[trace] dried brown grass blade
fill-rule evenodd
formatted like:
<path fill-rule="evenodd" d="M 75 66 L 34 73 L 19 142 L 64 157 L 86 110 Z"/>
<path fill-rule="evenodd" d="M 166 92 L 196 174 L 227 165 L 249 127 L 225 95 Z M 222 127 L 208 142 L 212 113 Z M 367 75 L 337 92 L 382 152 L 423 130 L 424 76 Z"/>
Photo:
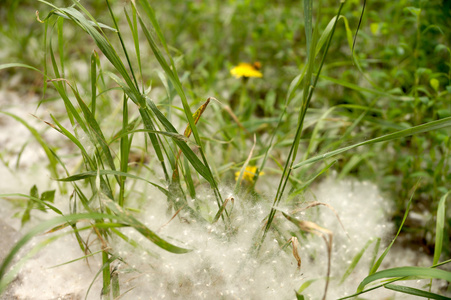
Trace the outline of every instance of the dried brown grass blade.
<path fill-rule="evenodd" d="M 211 97 L 209 97 L 204 104 L 201 105 L 196 111 L 193 115 L 194 123 L 196 126 L 201 116 L 207 107 L 210 101 Z M 178 162 L 182 153 L 182 150 L 180 149 L 177 156 L 175 161 L 175 165 L 173 173 L 173 179 L 177 179 L 179 175 L 178 170 Z M 190 125 L 187 125 L 187 126 L 184 132 L 184 136 L 188 138 L 189 138 L 192 132 Z"/>
<path fill-rule="evenodd" d="M 332 247 L 333 239 L 333 234 L 330 230 L 321 227 L 314 222 L 302 220 L 298 220 L 282 212 L 283 215 L 291 222 L 297 226 L 303 231 L 314 234 L 320 237 L 325 241 L 327 249 L 328 258 L 328 262 L 324 295 L 322 299 L 325 300 L 326 298 L 330 280 L 331 264 Z"/>
<path fill-rule="evenodd" d="M 179 214 L 181 210 L 185 208 L 186 204 L 184 205 L 178 209 L 168 222 L 162 225 L 157 231 L 158 232 L 166 226 Z"/>
<path fill-rule="evenodd" d="M 299 242 L 297 238 L 298 237 L 291 237 L 291 241 L 292 247 L 293 256 L 294 256 L 298 264 L 298 270 L 302 269 L 301 268 L 301 259 L 298 252 Z"/>
<path fill-rule="evenodd" d="M 314 202 L 310 202 L 306 207 L 300 208 L 297 209 L 292 211 L 291 214 L 294 214 L 298 212 L 304 211 L 313 207 L 320 206 L 325 206 L 331 210 L 335 215 L 342 228 L 349 240 L 351 239 L 342 222 L 337 212 L 334 208 L 334 207 L 329 204 L 317 201 L 312 201 Z"/>

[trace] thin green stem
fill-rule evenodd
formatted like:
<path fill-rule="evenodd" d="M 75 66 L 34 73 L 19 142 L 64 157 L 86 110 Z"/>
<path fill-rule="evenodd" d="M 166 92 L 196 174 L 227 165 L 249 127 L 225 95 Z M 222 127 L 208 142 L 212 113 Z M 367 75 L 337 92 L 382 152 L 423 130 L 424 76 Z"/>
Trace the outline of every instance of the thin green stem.
<path fill-rule="evenodd" d="M 303 127 L 303 124 L 306 113 L 320 74 L 333 37 L 336 26 L 344 3 L 341 3 L 334 23 L 333 28 L 327 43 L 317 74 L 313 83 L 310 87 L 308 96 L 306 100 L 301 107 L 299 119 L 294 141 L 291 147 L 283 173 L 280 181 L 278 187 L 273 206 L 271 209 L 261 241 L 257 249 L 262 245 L 270 228 L 276 212 L 275 208 L 281 200 L 289 179 L 296 156 L 297 151 Z M 313 61 L 309 61 L 310 65 L 314 63 Z M 303 80 L 307 80 L 310 78 L 306 78 Z"/>

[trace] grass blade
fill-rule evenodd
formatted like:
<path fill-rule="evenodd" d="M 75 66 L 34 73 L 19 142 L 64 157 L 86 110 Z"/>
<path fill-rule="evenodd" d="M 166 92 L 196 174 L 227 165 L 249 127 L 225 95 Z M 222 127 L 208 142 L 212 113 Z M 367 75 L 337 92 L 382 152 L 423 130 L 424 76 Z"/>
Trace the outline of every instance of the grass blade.
<path fill-rule="evenodd" d="M 156 58 L 174 87 L 180 97 L 185 115 L 187 119 L 195 140 L 199 147 L 199 151 L 204 165 L 204 174 L 202 174 L 198 171 L 197 166 L 193 166 L 211 185 L 214 190 L 218 206 L 220 207 L 223 201 L 205 155 L 201 140 L 189 105 L 184 91 L 177 73 L 176 68 L 168 50 L 164 37 L 157 21 L 153 10 L 147 0 L 140 0 L 140 2 L 143 7 L 153 26 L 160 41 L 163 45 L 169 57 L 171 63 L 170 67 L 157 45 L 154 39 L 145 25 L 140 15 L 137 16 L 144 34 Z M 189 159 L 192 164 L 194 162 Z"/>
<path fill-rule="evenodd" d="M 361 250 L 355 255 L 350 264 L 349 267 L 348 267 L 340 280 L 339 284 L 341 285 L 348 277 L 353 271 L 357 265 L 364 253 L 368 248 L 374 241 L 374 239 L 371 239 L 367 241 L 367 242 Z"/>
<path fill-rule="evenodd" d="M 426 132 L 440 129 L 445 128 L 451 126 L 451 117 L 447 117 L 439 120 L 433 121 L 420 125 L 416 126 L 379 137 L 349 146 L 338 149 L 324 154 L 313 157 L 304 161 L 293 166 L 293 169 L 296 169 L 302 166 L 326 159 L 337 155 L 350 150 L 361 146 L 374 144 L 376 143 L 388 141 Z"/>
<path fill-rule="evenodd" d="M 420 297 L 429 298 L 427 299 L 446 300 L 451 300 L 451 298 L 443 296 L 433 293 L 414 288 L 410 287 L 391 284 L 386 284 L 388 285 L 384 285 L 384 287 L 390 290 Z"/>
<path fill-rule="evenodd" d="M 312 14 L 312 1 L 310 0 L 305 0 L 303 1 L 304 5 L 304 9 L 305 29 L 306 41 L 307 57 L 309 57 L 310 52 L 310 48 L 312 40 L 313 25 L 312 22 L 313 19 Z"/>
<path fill-rule="evenodd" d="M 440 199 L 437 211 L 436 229 L 435 248 L 434 250 L 433 265 L 437 264 L 440 258 L 440 257 L 442 250 L 444 236 L 445 230 L 445 204 L 446 199 L 451 193 L 451 191 L 449 191 Z"/>
<path fill-rule="evenodd" d="M 359 285 L 356 292 L 362 292 L 365 286 L 370 283 L 377 280 L 386 278 L 403 277 L 410 276 L 428 278 L 445 280 L 451 283 L 451 272 L 439 269 L 428 268 L 422 267 L 400 267 L 396 268 L 393 268 L 377 272 L 373 274 L 366 277 Z"/>
<path fill-rule="evenodd" d="M 117 203 L 111 200 L 107 199 L 103 199 L 103 201 L 108 208 L 118 216 L 120 221 L 123 222 L 132 227 L 139 232 L 145 237 L 156 245 L 165 250 L 173 253 L 180 254 L 190 252 L 191 250 L 179 247 L 172 244 L 164 240 L 157 235 L 147 227 L 127 212 L 122 209 Z"/>
<path fill-rule="evenodd" d="M 277 191 L 271 210 L 268 216 L 268 220 L 260 243 L 257 247 L 257 251 L 267 236 L 266 235 L 270 228 L 276 212 L 275 206 L 281 201 L 284 191 L 289 180 L 290 176 L 297 153 L 302 132 L 304 119 L 311 99 L 313 95 L 313 92 L 316 86 L 327 54 L 330 46 L 331 42 L 337 23 L 337 21 L 343 7 L 344 3 L 340 3 L 337 15 L 329 38 L 323 54 L 322 59 L 313 83 L 309 83 L 312 77 L 315 54 L 316 39 L 319 23 L 319 17 L 313 33 L 313 39 L 310 51 L 310 54 L 307 67 L 307 72 L 304 79 L 303 101 L 299 112 L 298 123 L 294 140 L 291 146 L 288 156 Z M 319 7 L 321 7 L 320 3 Z"/>
<path fill-rule="evenodd" d="M 49 161 L 49 168 L 51 173 L 53 177 L 57 178 L 58 177 L 58 173 L 56 167 L 57 163 L 57 159 L 55 158 L 56 154 L 51 150 L 47 144 L 43 139 L 37 130 L 30 125 L 24 120 L 18 116 L 8 112 L 2 111 L 0 111 L 0 113 L 4 114 L 11 117 L 26 127 L 36 140 L 42 148 L 44 151 Z"/>
<path fill-rule="evenodd" d="M 389 245 L 382 254 L 372 267 L 369 273 L 369 275 L 374 274 L 378 269 L 387 254 L 393 245 L 401 231 L 404 224 L 407 218 L 413 198 L 415 192 L 419 185 L 420 181 L 418 181 L 418 182 L 415 186 L 411 194 L 411 196 L 408 203 L 407 204 L 406 210 L 404 214 L 403 219 L 401 223 L 397 233 Z"/>
<path fill-rule="evenodd" d="M 166 195 L 168 194 L 168 190 L 159 185 L 145 179 L 141 177 L 128 173 L 120 172 L 121 171 L 107 170 L 100 170 L 96 171 L 89 171 L 81 173 L 64 178 L 58 179 L 58 181 L 68 182 L 81 180 L 84 179 L 91 177 L 95 177 L 99 174 L 102 175 L 110 175 L 127 177 L 144 181 L 156 187 L 163 193 Z"/>
<path fill-rule="evenodd" d="M 207 167 L 203 164 L 192 150 L 188 146 L 185 142 L 178 140 L 174 140 L 175 142 L 182 151 L 185 156 L 190 162 L 191 164 L 201 176 L 205 178 L 210 184 L 214 185 L 215 183 L 211 173 Z M 148 106 L 160 121 L 167 131 L 179 134 L 178 133 L 172 124 L 167 119 L 150 99 L 148 99 Z"/>

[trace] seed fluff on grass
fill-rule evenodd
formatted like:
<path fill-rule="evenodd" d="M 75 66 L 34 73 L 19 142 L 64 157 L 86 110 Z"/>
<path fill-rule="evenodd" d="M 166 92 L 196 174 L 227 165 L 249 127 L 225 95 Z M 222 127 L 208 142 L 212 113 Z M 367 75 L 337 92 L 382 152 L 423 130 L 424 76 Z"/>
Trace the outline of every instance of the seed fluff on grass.
<path fill-rule="evenodd" d="M 119 276 L 122 299 L 244 299 L 295 299 L 294 291 L 299 289 L 304 283 L 313 280 L 312 284 L 301 293 L 310 299 L 322 299 L 327 265 L 326 245 L 320 237 L 302 233 L 279 213 L 276 217 L 276 225 L 279 231 L 287 233 L 297 233 L 299 242 L 298 251 L 302 264 L 300 269 L 291 247 L 283 247 L 288 238 L 282 241 L 271 231 L 256 257 L 250 250 L 261 237 L 261 230 L 270 207 L 270 198 L 258 202 L 245 198 L 234 196 L 234 203 L 230 202 L 227 207 L 231 222 L 220 220 L 214 224 L 195 222 L 182 211 L 171 221 L 172 215 L 167 213 L 167 201 L 155 189 L 148 192 L 139 218 L 145 225 L 170 242 L 193 250 L 188 254 L 173 254 L 162 250 L 131 228 L 121 228 L 122 233 L 136 241 L 139 247 L 135 248 L 116 237 L 109 241 L 112 253 L 121 258 L 113 263 Z M 335 299 L 355 292 L 356 286 L 368 273 L 373 251 L 374 242 L 370 245 L 349 277 L 340 285 L 340 280 L 354 257 L 370 240 L 382 239 L 381 253 L 384 243 L 392 238 L 394 229 L 389 219 L 391 207 L 388 200 L 380 196 L 376 187 L 369 183 L 348 180 L 340 181 L 330 178 L 313 187 L 303 199 L 296 199 L 296 206 L 307 206 L 314 201 L 330 205 L 337 213 L 346 231 L 340 225 L 334 213 L 328 207 L 320 206 L 293 213 L 293 203 L 286 204 L 279 209 L 290 213 L 299 219 L 313 222 L 333 232 L 332 268 L 330 285 L 327 299 Z M 16 285 L 15 296 L 31 296 L 41 289 L 46 291 L 48 299 L 70 294 L 84 297 L 88 287 L 99 267 L 98 259 L 89 258 L 90 266 L 84 260 L 51 269 L 56 264 L 72 260 L 83 255 L 76 245 L 75 238 L 67 235 L 48 246 L 26 264 L 19 276 L 20 286 Z M 212 220 L 218 208 L 211 191 L 199 189 L 196 200 L 191 200 L 191 207 L 197 201 L 205 219 Z M 378 299 L 394 295 L 391 291 L 379 289 L 365 295 L 367 299 Z M 100 282 L 98 277 L 87 298 L 98 299 L 100 294 Z M 232 196 L 232 187 L 221 186 L 223 197 Z M 383 268 L 398 266 L 399 260 L 393 259 L 394 265 L 387 261 Z M 65 282 L 64 289 L 51 288 L 62 284 L 61 279 Z M 95 251 L 99 247 L 98 243 L 90 250 Z M 39 236 L 37 240 L 49 236 Z"/>
<path fill-rule="evenodd" d="M 129 266 L 123 266 L 124 270 L 135 268 L 140 275 L 127 282 L 128 275 L 122 274 L 124 286 L 135 287 L 130 293 L 143 300 L 151 293 L 156 299 L 208 299 L 220 297 L 230 299 L 293 299 L 295 290 L 299 289 L 304 282 L 311 279 L 316 280 L 304 293 L 312 299 L 321 299 L 324 288 L 327 260 L 325 244 L 321 238 L 309 234 L 299 240 L 299 254 L 302 260 L 302 266 L 300 270 L 290 247 L 283 250 L 281 244 L 273 234 L 269 235 L 257 256 L 253 256 L 250 250 L 261 236 L 264 220 L 270 208 L 267 201 L 258 203 L 235 196 L 234 207 L 228 206 L 230 217 L 230 224 L 219 221 L 213 224 L 201 224 L 190 221 L 182 213 L 168 224 L 169 217 L 166 213 L 166 206 L 163 202 L 151 205 L 142 217 L 148 228 L 162 228 L 157 233 L 170 238 L 171 242 L 178 243 L 182 242 L 194 251 L 180 256 L 161 251 L 149 242 L 132 231 L 126 230 L 127 234 L 137 239 L 140 244 L 158 254 L 156 258 L 145 252 L 135 255 L 136 251 L 123 243 L 118 248 L 118 254 L 128 261 Z M 333 213 L 326 207 L 316 208 L 301 213 L 301 218 L 312 221 L 334 233 L 332 261 L 332 278 L 328 300 L 355 291 L 355 284 L 366 276 L 369 270 L 371 247 L 363 256 L 356 269 L 342 285 L 337 284 L 352 259 L 368 240 L 380 238 L 384 241 L 388 239 L 394 228 L 387 219 L 391 208 L 388 201 L 380 196 L 376 187 L 372 184 L 349 181 L 326 180 L 312 190 L 314 197 L 307 197 L 306 201 L 318 201 L 327 203 L 336 209 L 349 236 L 344 232 Z M 209 206 L 214 213 L 216 204 L 212 195 L 207 192 L 199 194 L 195 201 L 199 201 L 201 206 Z M 283 231 L 296 231 L 280 213 L 277 221 Z M 223 195 L 231 194 L 231 189 L 222 186 L 221 191 Z"/>

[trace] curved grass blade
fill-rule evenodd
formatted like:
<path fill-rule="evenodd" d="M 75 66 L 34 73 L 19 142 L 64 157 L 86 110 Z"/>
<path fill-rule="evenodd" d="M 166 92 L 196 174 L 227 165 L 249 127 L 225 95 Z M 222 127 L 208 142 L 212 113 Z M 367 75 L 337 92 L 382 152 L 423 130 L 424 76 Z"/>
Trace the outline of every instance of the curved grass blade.
<path fill-rule="evenodd" d="M 451 126 L 451 117 L 447 117 L 439 120 L 433 121 L 420 125 L 416 126 L 379 137 L 349 146 L 338 149 L 324 154 L 313 157 L 295 165 L 291 168 L 296 169 L 302 166 L 326 159 L 358 147 L 392 140 L 402 138 L 413 135 L 417 134 L 449 127 Z"/>
<path fill-rule="evenodd" d="M 158 258 L 159 257 L 158 254 L 154 253 L 140 245 L 141 244 L 137 241 L 127 236 L 120 231 L 114 228 L 111 228 L 111 231 L 115 234 L 133 247 L 135 248 L 139 248 L 140 250 L 144 251 L 154 258 Z M 95 225 L 97 228 L 99 224 L 95 224 Z"/>
<path fill-rule="evenodd" d="M 211 185 L 213 187 L 218 206 L 220 207 L 223 201 L 221 195 L 206 158 L 200 137 L 189 105 L 184 91 L 177 73 L 175 65 L 171 56 L 169 53 L 167 45 L 152 8 L 148 1 L 144 0 L 139 1 L 143 7 L 153 26 L 160 41 L 164 47 L 167 54 L 168 54 L 171 66 L 170 67 L 157 45 L 153 37 L 145 25 L 140 15 L 138 13 L 138 19 L 142 30 L 156 58 L 174 87 L 180 97 L 185 115 L 196 142 L 199 147 L 199 151 L 203 162 L 204 175 L 200 173 L 196 166 L 192 165 Z M 189 159 L 192 164 L 194 163 Z"/>
<path fill-rule="evenodd" d="M 406 210 L 404 214 L 403 219 L 401 223 L 397 233 L 389 245 L 378 259 L 374 264 L 371 269 L 369 273 L 369 275 L 370 275 L 376 272 L 387 254 L 393 245 L 401 231 L 404 224 L 407 218 L 408 214 L 410 210 L 410 206 L 412 202 L 414 194 L 419 185 L 420 181 L 418 181 L 413 190 L 411 194 L 411 196 L 408 203 L 407 204 Z"/>
<path fill-rule="evenodd" d="M 185 156 L 190 162 L 191 164 L 201 176 L 205 178 L 210 184 L 215 185 L 215 181 L 208 167 L 203 164 L 192 150 L 188 146 L 185 142 L 178 140 L 174 140 L 175 142 L 182 151 Z M 174 127 L 169 121 L 161 112 L 156 106 L 154 102 L 149 99 L 147 100 L 148 106 L 168 132 L 178 133 Z"/>
<path fill-rule="evenodd" d="M 398 281 L 403 280 L 408 280 L 411 278 L 418 278 L 414 276 L 409 278 L 410 277 L 406 276 L 404 277 L 396 277 L 393 279 L 388 279 L 383 283 L 364 290 L 359 292 L 354 293 L 354 294 L 339 298 L 339 299 L 336 300 L 342 300 L 346 299 L 353 298 L 360 295 L 371 291 L 382 287 L 385 285 Z M 449 263 L 451 262 L 451 259 L 440 263 L 436 265 L 431 266 L 431 268 L 435 268 Z"/>
<path fill-rule="evenodd" d="M 365 10 L 366 4 L 366 0 L 364 0 L 362 10 L 360 16 L 359 21 L 354 38 L 352 46 L 352 53 L 354 56 L 354 51 L 355 45 L 357 38 L 358 32 L 360 28 L 362 21 Z"/>
<path fill-rule="evenodd" d="M 85 148 L 84 147 L 76 137 L 69 131 L 61 125 L 57 119 L 52 115 L 50 115 L 52 119 L 58 127 L 59 129 L 55 128 L 54 125 L 52 125 L 46 122 L 49 125 L 57 130 L 62 134 L 68 138 L 69 138 L 71 142 L 75 144 L 80 150 L 84 159 L 92 169 L 96 169 L 95 164 L 88 154 Z"/>
<path fill-rule="evenodd" d="M 22 267 L 26 262 L 29 259 L 39 252 L 42 248 L 46 247 L 50 243 L 57 239 L 59 237 L 52 237 L 40 242 L 35 246 L 23 257 L 11 268 L 8 273 L 4 274 L 4 276 L 0 276 L 0 295 L 4 292 L 10 283 L 15 279 L 17 275 L 20 271 Z"/>
<path fill-rule="evenodd" d="M 91 213 L 85 213 L 83 214 L 77 214 L 58 217 L 52 219 L 39 224 L 31 229 L 28 233 L 23 236 L 13 247 L 3 261 L 0 267 L 0 281 L 2 281 L 7 269 L 12 262 L 14 257 L 25 244 L 38 234 L 52 228 L 56 225 L 73 221 L 95 219 L 99 219 L 108 218 L 119 219 L 114 216 L 109 214 Z"/>
<path fill-rule="evenodd" d="M 132 77 L 136 88 L 139 90 L 138 82 L 137 82 L 134 70 L 131 63 L 128 53 L 128 52 L 121 34 L 120 29 L 116 21 L 116 19 L 112 10 L 110 4 L 108 0 L 105 0 L 106 4 L 110 13 L 110 16 L 113 22 L 116 29 L 117 34 L 127 61 L 131 75 Z M 89 13 L 79 2 L 75 2 L 77 6 L 81 9 L 89 16 L 93 19 L 95 19 L 93 17 L 89 15 Z"/>
<path fill-rule="evenodd" d="M 212 222 L 213 223 L 217 222 L 222 215 L 225 210 L 227 204 L 229 200 L 232 202 L 232 206 L 234 202 L 234 198 L 232 197 L 228 197 L 221 206 L 214 218 Z"/>
<path fill-rule="evenodd" d="M 96 171 L 89 171 L 81 173 L 64 178 L 58 179 L 58 181 L 62 181 L 67 182 L 76 181 L 92 177 L 95 177 L 99 175 L 110 175 L 127 177 L 144 181 L 158 188 L 161 192 L 167 196 L 168 194 L 168 190 L 161 186 L 143 178 L 129 173 L 119 172 L 121 171 L 107 170 L 100 170 Z"/>
<path fill-rule="evenodd" d="M 291 193 L 289 195 L 287 198 L 287 202 L 291 201 L 293 199 L 303 191 L 321 175 L 330 169 L 337 161 L 333 161 L 327 165 L 319 172 L 311 178 L 305 182 L 303 182 L 301 186 L 300 186 L 295 190 Z"/>
<path fill-rule="evenodd" d="M 413 101 L 414 99 L 413 97 L 403 96 L 399 96 L 375 89 L 371 89 L 362 87 L 357 85 L 343 80 L 330 77 L 324 75 L 320 75 L 321 78 L 329 81 L 360 92 L 365 92 L 373 94 L 387 97 L 394 100 L 401 101 Z"/>
<path fill-rule="evenodd" d="M 81 98 L 78 92 L 67 80 L 63 80 L 71 89 L 82 111 L 87 125 L 93 130 L 93 134 L 101 148 L 107 160 L 108 164 L 112 170 L 116 169 L 112 155 L 108 145 L 101 129 L 97 121 L 92 113 L 84 102 Z"/>
<path fill-rule="evenodd" d="M 364 253 L 368 248 L 375 240 L 370 238 L 361 250 L 355 255 L 346 271 L 345 272 L 340 280 L 339 284 L 341 285 L 348 277 L 353 271 L 360 260 Z"/>
<path fill-rule="evenodd" d="M 118 216 L 120 221 L 125 223 L 132 227 L 139 232 L 145 237 L 155 244 L 161 248 L 173 253 L 179 254 L 184 253 L 190 252 L 192 250 L 179 247 L 169 243 L 161 238 L 139 221 L 127 212 L 123 210 L 123 208 L 113 201 L 109 199 L 103 199 L 103 201 L 108 208 Z"/>
<path fill-rule="evenodd" d="M 0 112 L 6 115 L 11 117 L 25 126 L 30 132 L 42 148 L 46 154 L 47 157 L 49 161 L 49 168 L 52 175 L 56 178 L 58 177 L 57 169 L 56 168 L 57 161 L 55 158 L 56 154 L 52 151 L 51 150 L 47 144 L 42 138 L 41 136 L 36 129 L 31 126 L 24 120 L 18 116 L 9 112 L 1 111 Z"/>
<path fill-rule="evenodd" d="M 130 134 L 142 132 L 147 133 L 153 133 L 162 135 L 170 137 L 170 138 L 185 142 L 188 143 L 193 144 L 195 143 L 190 142 L 188 138 L 185 136 L 177 133 L 161 131 L 152 130 L 144 129 L 137 129 L 133 130 L 127 131 L 122 130 L 120 134 L 115 136 L 109 143 L 110 144 L 119 139 Z"/>
<path fill-rule="evenodd" d="M 435 245 L 433 261 L 433 265 L 437 264 L 439 260 L 442 250 L 444 236 L 445 230 L 445 203 L 446 199 L 451 193 L 451 191 L 449 191 L 440 199 L 437 211 L 436 232 Z"/>
<path fill-rule="evenodd" d="M 6 64 L 1 64 L 0 66 L 0 70 L 4 69 L 17 67 L 30 69 L 38 72 L 46 78 L 48 78 L 43 72 L 36 68 L 32 66 L 26 64 L 18 63 L 8 63 Z"/>
<path fill-rule="evenodd" d="M 80 27 L 91 36 L 96 44 L 102 52 L 113 65 L 115 69 L 119 72 L 126 83 L 128 88 L 127 92 L 128 92 L 131 99 L 135 100 L 137 105 L 144 107 L 145 103 L 143 98 L 137 87 L 134 84 L 119 56 L 112 45 L 102 33 L 101 28 L 99 24 L 86 19 L 79 11 L 72 7 L 66 8 L 59 8 L 48 2 L 43 0 L 38 0 L 54 8 L 44 20 L 47 20 L 52 14 L 63 15 L 75 22 Z"/>
<path fill-rule="evenodd" d="M 391 284 L 387 284 L 383 286 L 390 290 L 420 297 L 429 298 L 427 299 L 446 300 L 451 300 L 451 298 L 443 296 L 433 293 L 410 287 Z"/>
<path fill-rule="evenodd" d="M 422 267 L 400 267 L 396 268 L 393 268 L 377 272 L 373 274 L 366 277 L 359 285 L 356 292 L 362 292 L 365 286 L 370 283 L 377 280 L 386 278 L 401 277 L 411 276 L 418 277 L 426 278 L 439 279 L 445 280 L 451 283 L 451 272 L 439 269 L 428 268 Z"/>
<path fill-rule="evenodd" d="M 29 195 L 18 193 L 12 193 L 10 194 L 0 194 L 0 198 L 13 197 L 20 197 L 27 198 L 37 203 L 42 206 L 46 206 L 56 213 L 60 215 L 64 215 L 63 214 L 59 209 L 45 201 L 37 197 L 34 197 Z"/>
<path fill-rule="evenodd" d="M 4 280 L 5 275 L 8 268 L 12 262 L 14 257 L 21 249 L 21 248 L 35 236 L 42 232 L 54 227 L 58 224 L 83 220 L 94 220 L 111 219 L 128 224 L 134 228 L 148 239 L 161 248 L 173 253 L 185 253 L 192 250 L 178 247 L 167 242 L 159 237 L 144 225 L 134 218 L 126 213 L 123 212 L 122 208 L 109 199 L 104 201 L 112 211 L 117 213 L 117 215 L 98 213 L 89 213 L 75 214 L 58 217 L 52 219 L 41 223 L 34 227 L 16 243 L 2 262 L 0 269 L 0 294 L 6 287 Z"/>
<path fill-rule="evenodd" d="M 268 216 L 268 220 L 262 236 L 261 241 L 257 246 L 257 251 L 259 250 L 270 228 L 276 212 L 275 208 L 281 200 L 285 189 L 290 178 L 291 172 L 293 169 L 293 165 L 298 151 L 299 143 L 302 133 L 304 119 L 316 86 L 334 34 L 338 19 L 341 13 L 344 3 L 342 2 L 339 7 L 336 18 L 329 37 L 318 69 L 317 74 L 314 78 L 312 83 L 310 83 L 313 75 L 313 68 L 315 56 L 316 39 L 319 23 L 319 17 L 315 27 L 310 52 L 310 56 L 308 60 L 307 71 L 304 81 L 303 99 L 299 113 L 295 137 L 290 149 L 277 190 L 275 198 L 273 202 L 273 206 Z M 326 287 L 326 293 L 327 291 L 327 285 Z"/>

